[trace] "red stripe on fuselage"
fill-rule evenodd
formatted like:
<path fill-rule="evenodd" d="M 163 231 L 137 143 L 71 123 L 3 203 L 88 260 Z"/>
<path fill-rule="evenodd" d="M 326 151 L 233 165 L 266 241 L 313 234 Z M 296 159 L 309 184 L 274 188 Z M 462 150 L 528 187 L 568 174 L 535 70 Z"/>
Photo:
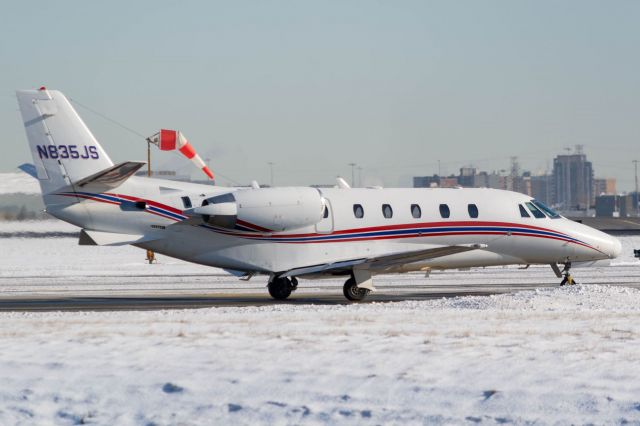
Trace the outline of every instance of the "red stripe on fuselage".
<path fill-rule="evenodd" d="M 174 213 L 182 215 L 183 211 L 165 204 L 159 203 L 152 200 L 145 199 L 121 194 L 109 193 L 104 193 L 106 195 L 123 198 L 124 199 L 135 202 L 140 201 L 146 202 L 150 206 L 161 208 Z"/>
<path fill-rule="evenodd" d="M 262 232 L 274 232 L 271 230 L 254 224 L 238 219 L 237 219 L 236 222 L 239 225 Z"/>
<path fill-rule="evenodd" d="M 421 222 L 406 224 L 390 225 L 339 230 L 326 234 L 313 233 L 295 234 L 282 234 L 272 235 L 269 237 L 274 239 L 281 238 L 302 238 L 326 236 L 351 234 L 353 233 L 376 232 L 397 230 L 417 228 L 433 228 L 462 226 L 481 227 L 494 227 L 498 226 L 505 227 L 515 227 L 541 231 L 561 234 L 566 235 L 561 232 L 537 226 L 523 224 L 504 222 L 472 221 L 456 221 L 446 222 L 442 221 L 440 222 Z M 243 237 L 253 237 L 256 235 L 250 234 L 245 234 L 235 233 L 234 236 Z"/>

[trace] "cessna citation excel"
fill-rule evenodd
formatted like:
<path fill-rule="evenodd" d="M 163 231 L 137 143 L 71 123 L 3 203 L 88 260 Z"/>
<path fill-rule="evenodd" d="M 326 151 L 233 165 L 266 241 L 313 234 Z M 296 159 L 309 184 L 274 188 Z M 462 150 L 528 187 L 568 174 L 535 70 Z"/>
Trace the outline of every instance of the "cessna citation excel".
<path fill-rule="evenodd" d="M 621 251 L 621 243 L 607 234 L 567 219 L 527 195 L 495 189 L 437 188 L 410 189 L 351 188 L 341 179 L 336 188 L 286 187 L 260 188 L 255 182 L 250 188 L 229 188 L 132 176 L 145 163 L 131 161 L 114 164 L 63 94 L 43 87 L 38 90 L 20 90 L 17 96 L 34 163 L 24 167 L 40 182 L 47 213 L 81 228 L 80 245 L 132 245 L 191 262 L 222 268 L 235 275 L 247 279 L 257 275 L 268 276 L 268 291 L 274 299 L 286 299 L 298 287 L 298 280 L 341 276 L 345 277 L 344 294 L 351 301 L 363 300 L 374 288 L 372 277 L 378 274 L 503 265 L 547 264 L 564 283 L 574 283 L 569 271 L 572 263 L 615 258 Z M 180 151 L 192 158 L 196 152 L 182 140 Z"/>

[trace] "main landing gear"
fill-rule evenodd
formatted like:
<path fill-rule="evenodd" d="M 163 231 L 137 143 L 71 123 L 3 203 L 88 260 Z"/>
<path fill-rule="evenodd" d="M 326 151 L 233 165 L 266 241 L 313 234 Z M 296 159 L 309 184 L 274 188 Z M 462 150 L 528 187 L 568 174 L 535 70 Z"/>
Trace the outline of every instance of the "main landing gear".
<path fill-rule="evenodd" d="M 560 284 L 560 286 L 577 284 L 577 283 L 573 278 L 571 274 L 570 275 L 571 262 L 566 262 L 564 265 L 564 270 L 563 268 L 562 273 L 564 276 Z"/>
<path fill-rule="evenodd" d="M 358 286 L 354 277 L 352 275 L 345 283 L 343 289 L 344 296 L 351 301 L 360 301 L 364 299 L 370 293 L 369 289 Z"/>
<path fill-rule="evenodd" d="M 279 300 L 285 300 L 297 289 L 298 283 L 297 279 L 294 276 L 290 279 L 286 277 L 274 277 L 268 284 L 268 289 L 269 293 L 274 299 Z"/>

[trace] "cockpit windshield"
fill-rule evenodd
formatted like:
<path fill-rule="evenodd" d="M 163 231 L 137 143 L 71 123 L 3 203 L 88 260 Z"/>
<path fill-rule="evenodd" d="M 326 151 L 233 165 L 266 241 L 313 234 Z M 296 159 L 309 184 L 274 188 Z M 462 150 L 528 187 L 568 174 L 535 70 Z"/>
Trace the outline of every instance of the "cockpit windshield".
<path fill-rule="evenodd" d="M 545 205 L 545 204 L 535 199 L 530 201 L 533 204 L 539 209 L 545 213 L 548 217 L 552 219 L 556 219 L 561 217 L 558 213 L 553 210 Z"/>

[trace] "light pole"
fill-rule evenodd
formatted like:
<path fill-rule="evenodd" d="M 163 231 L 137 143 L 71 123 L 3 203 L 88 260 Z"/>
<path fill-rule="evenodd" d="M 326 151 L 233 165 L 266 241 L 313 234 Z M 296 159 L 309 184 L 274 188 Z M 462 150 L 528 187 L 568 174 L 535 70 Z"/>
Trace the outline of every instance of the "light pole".
<path fill-rule="evenodd" d="M 351 175 L 352 173 L 351 186 L 354 187 L 355 187 L 355 169 L 356 163 L 350 163 L 347 165 L 351 166 Z"/>
<path fill-rule="evenodd" d="M 270 186 L 273 187 L 274 185 L 274 162 L 270 162 L 266 163 L 270 166 Z"/>
<path fill-rule="evenodd" d="M 634 165 L 635 169 L 635 203 L 636 217 L 640 217 L 640 209 L 639 205 L 640 203 L 638 191 L 639 191 L 638 182 L 638 164 L 639 160 L 633 160 Z"/>

